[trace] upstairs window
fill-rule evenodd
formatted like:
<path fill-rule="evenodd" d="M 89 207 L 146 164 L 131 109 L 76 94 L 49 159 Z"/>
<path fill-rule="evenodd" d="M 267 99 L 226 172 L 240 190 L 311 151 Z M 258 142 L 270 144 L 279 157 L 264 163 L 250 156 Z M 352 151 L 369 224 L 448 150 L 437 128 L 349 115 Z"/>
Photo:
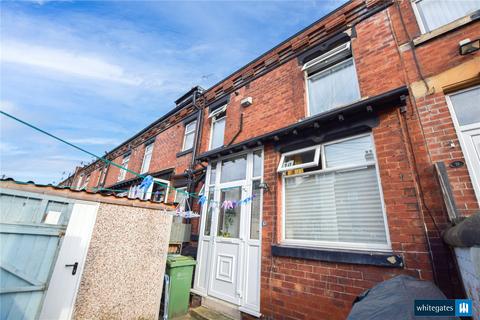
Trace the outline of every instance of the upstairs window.
<path fill-rule="evenodd" d="M 431 31 L 472 13 L 475 11 L 480 9 L 480 0 L 412 0 L 413 8 L 422 33 L 427 33 Z"/>
<path fill-rule="evenodd" d="M 128 155 L 129 156 L 125 156 L 122 161 L 121 166 L 125 168 L 126 169 L 128 169 L 129 159 L 130 161 L 130 156 Z M 126 173 L 127 171 L 123 169 L 120 169 L 119 175 L 117 180 L 120 181 L 124 180 L 126 175 Z"/>
<path fill-rule="evenodd" d="M 211 129 L 210 146 L 210 150 L 218 148 L 224 145 L 224 138 L 226 119 L 226 111 L 227 105 L 223 105 L 225 106 L 219 108 L 215 110 L 210 113 L 209 118 L 211 118 Z"/>
<path fill-rule="evenodd" d="M 355 67 L 351 52 L 350 43 L 345 43 L 318 57 L 305 63 L 303 69 L 306 73 L 308 96 L 308 109 L 309 115 L 315 115 L 343 105 L 348 104 L 360 99 L 360 94 L 357 76 Z"/>
<path fill-rule="evenodd" d="M 144 156 L 142 164 L 141 171 L 142 174 L 148 172 L 151 160 L 153 149 L 153 142 L 147 145 L 146 144 Z"/>
<path fill-rule="evenodd" d="M 192 121 L 185 126 L 185 131 L 183 145 L 182 151 L 185 151 L 193 148 L 194 140 L 195 137 L 196 121 Z"/>

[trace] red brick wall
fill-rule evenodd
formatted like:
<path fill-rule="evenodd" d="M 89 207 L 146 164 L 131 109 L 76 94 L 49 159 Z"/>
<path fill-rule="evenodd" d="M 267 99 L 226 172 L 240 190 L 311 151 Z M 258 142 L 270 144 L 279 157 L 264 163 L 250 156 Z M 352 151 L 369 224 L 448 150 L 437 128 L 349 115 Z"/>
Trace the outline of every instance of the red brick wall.
<path fill-rule="evenodd" d="M 291 60 L 236 91 L 236 93 L 230 95 L 230 100 L 227 110 L 227 121 L 224 140 L 226 146 L 239 131 L 241 113 L 243 113 L 243 128 L 233 143 L 237 143 L 275 130 L 297 122 L 306 117 L 307 109 L 304 74 L 296 59 Z M 352 40 L 352 48 L 362 97 L 374 96 L 405 84 L 399 56 L 390 27 L 386 10 L 362 22 L 356 27 L 357 37 Z M 206 111 L 205 114 L 201 148 L 200 153 L 208 151 L 211 127 L 211 122 Z M 252 97 L 254 103 L 246 108 L 240 107 L 240 101 L 246 97 Z"/>
<path fill-rule="evenodd" d="M 433 87 L 429 78 L 480 56 L 479 52 L 473 54 L 462 56 L 458 53 L 458 41 L 468 38 L 473 39 L 478 37 L 480 22 L 475 22 L 440 36 L 415 47 L 415 55 L 418 60 L 415 64 L 413 49 L 402 52 L 403 60 L 403 68 L 408 77 L 410 83 L 426 78 L 428 93 L 423 96 L 411 97 L 413 103 L 409 115 L 411 125 L 416 131 L 411 136 L 415 146 L 414 151 L 417 157 L 416 162 L 420 183 L 425 195 L 425 209 L 431 212 L 436 218 L 438 225 L 443 228 L 446 224 L 443 202 L 433 170 L 433 163 L 442 161 L 446 164 L 450 181 L 454 191 L 455 200 L 460 213 L 467 216 L 479 210 L 473 188 L 466 166 L 459 168 L 449 168 L 448 164 L 456 160 L 465 161 L 447 104 L 443 88 Z M 397 7 L 393 6 L 388 9 L 393 20 L 392 24 L 400 45 L 408 42 L 408 38 L 402 25 Z M 409 2 L 402 2 L 402 13 L 408 33 L 412 37 L 420 35 L 413 11 L 405 6 Z M 450 147 L 452 142 L 455 147 Z"/>
<path fill-rule="evenodd" d="M 105 188 L 107 188 L 112 185 L 116 184 L 118 181 L 118 177 L 120 170 L 117 166 L 111 165 L 109 165 L 108 171 L 105 182 Z M 121 165 L 124 156 L 120 156 L 115 159 L 111 162 Z"/>
<path fill-rule="evenodd" d="M 362 97 L 374 96 L 401 86 L 405 84 L 398 51 L 395 42 L 390 26 L 386 10 L 385 10 L 363 21 L 356 26 L 357 37 L 352 40 L 352 49 L 357 71 L 357 75 L 359 82 Z"/>
<path fill-rule="evenodd" d="M 148 172 L 155 172 L 171 168 L 174 168 L 175 174 L 183 173 L 185 169 L 187 169 L 191 162 L 191 153 L 178 157 L 176 155 L 181 149 L 183 145 L 183 137 L 185 128 L 182 121 L 158 134 L 155 138 L 150 166 Z M 142 143 L 134 148 L 133 146 L 128 165 L 128 169 L 140 173 L 145 151 L 145 144 Z M 120 169 L 114 166 L 110 166 L 105 185 L 107 187 L 116 184 Z M 121 164 L 124 156 L 119 156 L 113 162 Z M 128 171 L 125 178 L 127 180 L 136 176 Z M 173 200 L 174 190 L 170 190 L 170 194 Z"/>
<path fill-rule="evenodd" d="M 279 242 L 281 235 L 281 195 L 277 192 L 279 183 L 276 171 L 280 155 L 270 146 L 265 147 L 265 179 L 272 191 L 264 196 L 263 218 L 267 226 L 263 228 L 262 244 L 261 312 L 276 319 L 345 319 L 356 295 L 383 280 L 388 279 L 400 273 L 409 274 L 424 280 L 435 280 L 424 225 L 426 225 L 439 285 L 449 297 L 461 297 L 462 291 L 450 252 L 441 241 L 440 233 L 447 225 L 446 214 L 433 169 L 433 161 L 463 160 L 452 123 L 442 92 L 416 101 L 409 101 L 405 116 L 398 111 L 385 112 L 380 118 L 380 125 L 373 130 L 393 252 L 404 256 L 405 269 L 397 269 L 323 262 L 275 257 L 271 257 L 271 244 Z M 354 55 L 362 96 L 373 96 L 402 85 L 409 76 L 409 82 L 419 79 L 418 71 L 414 68 L 411 52 L 402 53 L 397 47 L 392 31 L 395 25 L 395 7 L 391 7 L 391 16 L 384 11 L 356 25 L 357 38 L 352 41 Z M 437 43 L 445 52 L 450 62 L 443 65 L 436 54 L 430 64 L 428 52 L 436 46 L 420 50 L 419 56 L 428 65 L 430 74 L 438 73 L 466 60 L 456 54 L 458 40 L 472 32 L 472 25 L 451 34 L 443 40 L 450 43 Z M 457 200 L 464 208 L 465 213 L 469 214 L 478 208 L 472 190 L 467 171 L 463 168 L 448 170 Z M 244 127 L 248 133 L 263 130 L 264 125 L 274 128 L 280 128 L 282 122 L 274 115 L 262 120 L 264 112 L 249 117 L 252 124 Z M 305 108 L 305 102 L 298 92 L 304 91 L 303 79 L 298 76 L 296 93 L 297 99 L 287 100 L 285 107 L 292 110 L 292 115 L 302 118 L 301 110 Z M 256 96 L 245 94 L 253 97 L 254 103 L 270 93 L 259 91 Z M 457 148 L 448 151 L 446 141 L 454 140 Z M 290 77 L 296 79 L 300 70 L 292 67 Z M 232 126 L 227 126 L 226 136 L 232 135 Z M 248 138 L 246 134 L 239 137 L 236 142 Z M 415 22 L 409 15 L 405 21 Z M 265 77 L 256 80 L 258 86 Z M 261 90 L 270 89 L 266 84 Z M 248 114 L 249 108 L 244 111 L 244 116 Z M 417 103 L 420 115 L 416 113 Z M 416 25 L 409 29 L 416 30 Z"/>
<path fill-rule="evenodd" d="M 269 145 L 265 146 L 264 177 L 271 190 L 264 195 L 263 218 L 266 225 L 262 232 L 261 312 L 276 319 L 345 319 L 356 295 L 381 281 L 401 273 L 415 276 L 421 279 L 432 280 L 434 264 L 439 285 L 451 297 L 461 297 L 461 292 L 450 253 L 441 241 L 440 232 L 448 223 L 440 191 L 433 169 L 434 161 L 464 160 L 445 100 L 442 90 L 417 98 L 409 96 L 406 114 L 394 108 L 380 115 L 380 124 L 373 131 L 393 253 L 404 256 L 405 268 L 398 269 L 275 257 L 271 257 L 271 243 L 278 243 L 281 238 L 281 195 L 279 191 L 279 177 L 276 171 L 280 155 Z M 421 75 L 429 77 L 478 56 L 479 52 L 465 57 L 458 56 L 458 40 L 477 37 L 479 22 L 456 30 L 423 44 L 415 49 L 418 67 L 412 49 L 404 45 L 411 37 L 419 35 L 419 30 L 408 0 L 400 3 L 407 32 L 403 28 L 400 13 L 395 5 L 355 25 L 357 36 L 351 41 L 362 97 L 372 96 L 421 79 Z M 306 116 L 305 80 L 296 59 L 292 59 L 231 94 L 227 114 L 225 143 L 237 143 L 294 123 Z M 181 173 L 189 165 L 191 154 L 177 159 L 175 154 L 181 149 L 184 128 L 181 123 L 159 134 L 156 138 L 150 171 L 156 171 L 175 166 L 176 173 Z M 463 214 L 468 215 L 478 209 L 466 168 L 448 169 L 457 203 Z M 144 145 L 140 144 L 132 153 L 129 168 L 139 172 L 143 158 Z M 206 111 L 199 153 L 207 151 L 210 134 L 210 120 Z M 106 186 L 117 183 L 118 168 L 110 166 Z M 240 106 L 241 99 L 249 96 L 253 98 L 253 104 L 245 109 Z M 243 112 L 243 128 L 236 140 L 231 141 L 238 131 Z M 429 254 L 427 235 L 433 252 L 433 265 Z M 193 233 L 198 233 L 198 225 L 194 219 Z M 450 148 L 450 140 L 456 145 Z M 115 162 L 121 163 L 121 156 Z M 428 229 L 426 236 L 424 226 Z"/>
<path fill-rule="evenodd" d="M 265 146 L 264 178 L 270 187 L 270 192 L 264 194 L 263 213 L 263 220 L 266 224 L 262 231 L 261 313 L 276 319 L 345 319 L 350 310 L 353 301 L 358 294 L 380 282 L 400 274 L 407 274 L 421 279 L 433 281 L 433 273 L 423 223 L 422 211 L 414 173 L 415 169 L 409 158 L 409 145 L 405 137 L 407 133 L 400 112 L 395 108 L 380 115 L 380 123 L 373 132 L 392 248 L 394 253 L 403 256 L 405 268 L 388 268 L 372 266 L 323 262 L 271 256 L 271 244 L 280 242 L 281 236 L 281 198 L 277 168 L 280 155 L 270 146 Z M 449 284 L 455 288 L 450 288 L 450 294 L 460 288 L 455 274 L 449 273 Z M 447 259 L 441 261 L 445 264 L 449 264 Z M 444 268 L 445 273 L 451 271 Z"/>
<path fill-rule="evenodd" d="M 306 112 L 305 93 L 305 83 L 301 69 L 296 59 L 293 59 L 236 91 L 237 94 L 231 94 L 227 110 L 227 116 L 224 140 L 225 145 L 231 142 L 235 144 L 242 141 L 264 134 L 285 126 L 292 124 L 305 117 Z M 208 119 L 208 109 L 205 113 L 203 131 L 200 153 L 208 151 L 211 127 L 211 119 Z M 252 105 L 246 108 L 240 107 L 240 101 L 246 97 L 252 97 L 253 101 Z M 243 112 L 243 129 L 233 142 L 232 140 L 239 130 L 240 124 L 240 117 Z"/>
<path fill-rule="evenodd" d="M 96 170 L 90 173 L 90 175 L 89 184 L 88 182 L 87 188 L 90 190 L 97 187 L 98 183 L 98 180 L 100 172 L 99 170 Z"/>

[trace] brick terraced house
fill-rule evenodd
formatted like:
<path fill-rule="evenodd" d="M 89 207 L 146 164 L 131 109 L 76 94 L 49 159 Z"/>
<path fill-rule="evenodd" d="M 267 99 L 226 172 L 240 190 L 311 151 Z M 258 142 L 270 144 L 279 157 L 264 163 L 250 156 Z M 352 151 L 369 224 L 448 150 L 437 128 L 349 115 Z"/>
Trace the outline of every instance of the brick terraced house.
<path fill-rule="evenodd" d="M 345 319 L 357 295 L 384 280 L 403 274 L 435 282 L 449 298 L 459 298 L 465 295 L 452 252 L 441 240 L 441 234 L 456 216 L 470 216 L 480 209 L 480 62 L 480 1 L 397 0 L 393 1 L 351 0 L 208 89 L 194 88 L 178 100 L 172 111 L 109 153 L 108 158 L 134 171 L 151 175 L 173 186 L 204 194 L 208 200 L 201 208 L 195 199 L 189 199 L 201 215 L 201 219 L 192 219 L 192 237 L 198 248 L 193 293 L 200 296 L 206 305 L 221 305 L 245 317 L 264 317 L 268 319 Z M 78 169 L 70 181 L 75 186 L 103 187 L 131 194 L 141 180 L 114 167 L 96 163 Z M 140 195 L 159 201 L 179 201 L 180 193 L 152 189 Z M 255 195 L 249 204 L 230 207 L 210 204 L 244 199 Z"/>

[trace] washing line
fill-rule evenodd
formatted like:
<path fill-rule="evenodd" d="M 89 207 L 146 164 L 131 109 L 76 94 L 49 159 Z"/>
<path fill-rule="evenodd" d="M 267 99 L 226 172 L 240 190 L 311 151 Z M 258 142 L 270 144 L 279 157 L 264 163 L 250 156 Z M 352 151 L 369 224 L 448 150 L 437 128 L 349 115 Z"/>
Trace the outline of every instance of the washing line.
<path fill-rule="evenodd" d="M 1 114 L 31 128 L 48 136 L 72 147 L 110 165 L 117 167 L 135 175 L 137 177 L 144 178 L 148 175 L 140 174 L 122 166 L 111 161 L 103 157 L 101 157 L 85 149 L 67 141 L 44 130 L 26 121 L 20 119 L 0 109 Z M 194 193 L 189 193 L 186 191 L 172 187 L 167 184 L 154 180 L 153 182 L 158 185 L 168 188 L 195 198 L 201 198 L 198 196 Z"/>

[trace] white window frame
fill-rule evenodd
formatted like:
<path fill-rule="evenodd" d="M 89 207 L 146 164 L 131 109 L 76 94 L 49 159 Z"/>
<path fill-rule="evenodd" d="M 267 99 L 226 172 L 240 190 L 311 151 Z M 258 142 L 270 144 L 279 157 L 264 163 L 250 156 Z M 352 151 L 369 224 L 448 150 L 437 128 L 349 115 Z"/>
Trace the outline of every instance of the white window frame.
<path fill-rule="evenodd" d="M 172 202 L 181 204 L 178 201 L 177 203 L 177 198 L 178 194 L 179 194 L 181 193 L 177 191 L 179 190 L 183 190 L 185 192 L 180 192 L 184 195 L 187 195 L 185 194 L 187 191 L 187 187 L 178 187 L 180 188 L 176 188 L 175 191 L 174 201 Z M 188 201 L 188 196 L 187 199 Z"/>
<path fill-rule="evenodd" d="M 413 9 L 416 20 L 421 32 L 421 34 L 424 34 L 432 31 L 433 30 L 428 31 L 421 16 L 420 11 L 418 7 L 418 2 L 423 1 L 421 0 L 411 0 L 411 4 Z"/>
<path fill-rule="evenodd" d="M 153 192 L 153 188 L 155 184 L 155 182 L 159 182 L 165 185 L 166 185 L 165 190 L 165 195 L 163 203 L 166 203 L 168 198 L 170 186 L 170 181 L 162 179 L 157 178 L 153 178 L 153 182 L 152 183 L 144 194 L 144 195 L 143 199 L 148 200 L 152 200 L 153 202 L 152 198 L 154 194 Z"/>
<path fill-rule="evenodd" d="M 304 75 L 306 99 L 306 104 L 307 108 L 306 113 L 307 117 L 320 114 L 318 113 L 312 114 L 310 106 L 311 105 L 309 91 L 309 82 L 310 78 L 322 73 L 326 72 L 342 63 L 351 60 L 354 68 L 359 91 L 358 93 L 359 99 L 351 102 L 353 103 L 362 99 L 360 89 L 360 85 L 357 72 L 355 61 L 353 57 L 353 52 L 351 57 L 342 60 L 326 68 L 314 73 L 309 75 L 309 69 L 313 68 L 316 65 L 330 58 L 347 50 L 351 50 L 351 44 L 352 43 L 348 42 L 338 46 L 324 54 L 304 64 L 302 68 Z M 334 106 L 330 109 L 324 112 L 341 107 L 341 106 Z"/>
<path fill-rule="evenodd" d="M 282 154 L 279 165 L 277 169 L 278 172 L 284 172 L 292 170 L 308 168 L 318 166 L 321 152 L 320 149 L 320 145 L 316 145 L 318 146 L 309 147 L 296 150 L 288 152 Z M 285 162 L 285 158 L 289 156 L 303 153 L 311 150 L 315 150 L 314 160 L 312 162 L 302 163 L 304 164 L 293 165 L 288 167 L 284 167 Z"/>
<path fill-rule="evenodd" d="M 421 34 L 426 34 L 450 24 L 457 20 L 461 19 L 468 15 L 468 14 L 464 16 L 454 20 L 450 21 L 450 22 L 431 30 L 427 28 L 422 18 L 422 15 L 418 6 L 419 1 L 420 2 L 424 0 L 411 0 L 411 4 L 413 9 L 416 20 L 421 32 Z"/>
<path fill-rule="evenodd" d="M 213 111 L 209 114 L 208 118 L 213 118 L 217 116 L 219 114 L 226 111 L 227 105 L 226 103 L 224 106 L 220 107 Z"/>
<path fill-rule="evenodd" d="M 120 181 L 124 180 L 126 176 L 127 171 L 125 170 L 128 169 L 128 165 L 130 160 L 130 155 L 126 156 L 122 159 L 122 161 L 121 166 L 125 168 L 124 170 L 121 168 L 119 174 L 117 178 L 117 182 Z"/>
<path fill-rule="evenodd" d="M 183 142 L 182 151 L 184 151 L 192 149 L 195 142 L 195 132 L 197 124 L 197 120 L 194 120 L 185 125 L 184 139 Z M 185 144 L 187 139 L 187 135 L 191 135 L 189 134 L 193 134 L 194 139 L 193 143 L 191 147 L 188 148 L 187 149 Z M 189 126 L 194 128 L 190 129 L 189 129 Z"/>
<path fill-rule="evenodd" d="M 476 178 L 475 173 L 473 170 L 474 166 L 471 162 L 470 158 L 466 154 L 467 149 L 467 145 L 463 137 L 462 132 L 474 129 L 477 123 L 464 125 L 460 125 L 452 102 L 450 97 L 459 94 L 480 88 L 480 86 L 476 86 L 468 87 L 468 88 L 450 93 L 445 96 L 447 103 L 448 108 L 451 115 L 457 137 L 459 141 L 462 152 L 462 155 L 465 160 L 467 164 L 467 170 L 469 174 L 470 179 L 472 180 Z M 472 183 L 474 192 L 478 203 L 480 203 L 480 190 L 478 188 L 476 183 Z"/>
<path fill-rule="evenodd" d="M 225 104 L 225 105 L 215 110 L 210 114 L 208 118 L 211 118 L 211 126 L 210 133 L 209 146 L 209 150 L 212 150 L 213 135 L 213 131 L 215 122 L 217 122 L 223 119 L 227 120 L 226 119 L 226 113 L 223 117 L 217 118 L 217 116 L 223 112 L 226 112 L 227 104 Z M 225 131 L 224 129 L 223 135 L 225 135 Z M 219 147 L 215 147 L 217 148 L 221 147 L 220 145 Z M 226 128 L 226 124 L 225 122 L 225 126 Z"/>
<path fill-rule="evenodd" d="M 373 134 L 368 133 L 353 136 L 328 142 L 320 145 L 321 149 L 321 153 L 322 169 L 303 173 L 290 175 L 282 174 L 282 226 L 281 243 L 286 245 L 310 247 L 330 249 L 339 249 L 365 251 L 391 252 L 392 250 L 385 205 L 378 164 L 375 147 L 375 143 L 373 138 Z M 305 240 L 287 239 L 285 238 L 286 230 L 286 224 L 285 197 L 286 193 L 285 188 L 285 179 L 302 176 L 311 175 L 318 173 L 323 173 L 335 171 L 350 170 L 369 166 L 371 165 L 375 165 L 376 172 L 383 217 L 387 243 L 385 244 L 369 244 L 361 243 L 341 242 L 319 241 Z M 326 161 L 324 147 L 328 145 L 337 143 L 365 136 L 370 136 L 372 140 L 372 147 L 374 155 L 374 160 L 363 164 L 358 164 L 350 166 L 337 167 L 325 169 L 326 165 Z"/>
<path fill-rule="evenodd" d="M 141 174 L 146 173 L 149 171 L 150 163 L 151 163 L 151 159 L 153 155 L 153 152 L 154 142 L 151 143 L 145 146 L 145 150 L 143 159 L 142 163 L 141 172 L 140 172 Z M 149 162 L 148 160 L 148 165 L 146 165 L 146 161 L 145 161 L 148 155 L 150 155 Z M 150 148 L 149 150 L 147 149 Z"/>
<path fill-rule="evenodd" d="M 204 194 L 208 198 L 210 191 L 214 191 L 214 198 L 216 201 L 220 200 L 216 198 L 217 192 L 223 188 L 243 182 L 247 181 L 251 182 L 249 186 L 253 186 L 253 181 L 258 180 L 262 183 L 264 183 L 264 171 L 265 151 L 263 147 L 255 148 L 239 152 L 232 155 L 228 155 L 220 157 L 214 160 L 215 164 L 214 168 L 216 171 L 215 181 L 211 181 L 211 172 L 213 167 L 211 163 L 208 164 L 206 176 L 208 177 L 208 185 L 206 182 Z M 244 156 L 245 154 L 247 157 L 247 163 L 246 178 L 241 180 L 237 180 L 221 183 L 221 167 L 223 161 L 227 161 Z M 200 230 L 200 242 L 203 238 L 210 239 L 216 238 L 217 230 L 210 229 L 210 235 L 205 235 L 204 225 L 206 222 L 206 216 L 209 205 L 205 205 L 201 208 L 202 212 Z M 261 151 L 261 156 L 262 160 L 261 165 L 261 173 L 258 177 L 253 175 L 253 154 L 258 151 Z M 261 249 L 263 207 L 263 198 L 264 190 L 262 190 L 260 199 L 261 203 L 259 216 L 260 226 L 260 239 L 251 239 L 250 234 L 251 230 L 248 229 L 247 241 L 260 241 L 260 251 Z M 216 218 L 219 209 L 217 208 L 212 213 L 211 228 L 218 227 L 213 223 L 217 223 Z M 248 221 L 247 223 L 250 229 L 251 217 L 250 204 L 247 213 Z M 242 188 L 246 188 L 245 184 Z"/>
<path fill-rule="evenodd" d="M 302 69 L 302 71 L 306 71 L 311 68 L 318 64 L 327 60 L 332 57 L 345 51 L 349 51 L 351 48 L 351 44 L 352 43 L 348 42 L 338 46 L 331 50 L 323 54 L 316 58 L 312 59 L 312 60 L 305 63 Z"/>

